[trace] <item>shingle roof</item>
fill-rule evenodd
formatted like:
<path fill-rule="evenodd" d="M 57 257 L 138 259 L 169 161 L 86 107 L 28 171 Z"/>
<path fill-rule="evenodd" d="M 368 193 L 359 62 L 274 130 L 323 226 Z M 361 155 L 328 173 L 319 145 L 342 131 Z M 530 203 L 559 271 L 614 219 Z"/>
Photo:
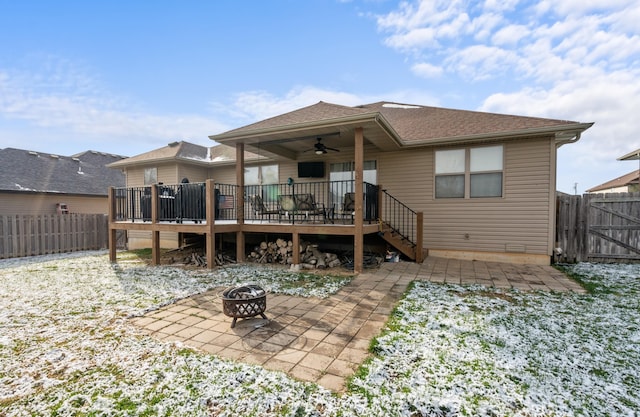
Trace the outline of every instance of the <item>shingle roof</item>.
<path fill-rule="evenodd" d="M 614 188 L 622 187 L 633 184 L 637 184 L 639 180 L 639 170 L 634 170 L 634 171 L 609 181 L 586 190 L 588 192 L 592 192 L 606 190 Z"/>
<path fill-rule="evenodd" d="M 170 143 L 166 146 L 141 154 L 128 158 L 122 161 L 115 161 L 112 166 L 116 167 L 117 166 L 128 165 L 131 163 L 137 163 L 144 162 L 181 159 L 189 159 L 197 161 L 205 161 L 208 157 L 208 148 L 206 147 L 183 141 Z"/>
<path fill-rule="evenodd" d="M 430 139 L 465 137 L 483 134 L 499 134 L 532 129 L 566 125 L 579 124 L 575 122 L 562 120 L 512 115 L 462 110 L 424 106 L 418 106 L 384 102 L 379 102 L 362 106 L 362 108 L 379 111 L 405 142 L 426 141 Z"/>
<path fill-rule="evenodd" d="M 359 117 L 371 119 L 381 116 L 398 136 L 398 140 L 405 145 L 420 143 L 427 145 L 432 141 L 447 139 L 466 138 L 482 135 L 493 135 L 498 136 L 543 129 L 552 129 L 557 127 L 559 131 L 575 128 L 581 131 L 591 126 L 572 121 L 501 114 L 386 102 L 380 102 L 351 107 L 322 102 L 316 104 L 219 134 L 210 136 L 213 140 L 225 139 L 247 135 L 262 131 L 281 129 L 291 129 L 297 126 L 304 126 L 324 124 L 334 121 L 338 123 L 343 120 L 351 121 Z"/>
<path fill-rule="evenodd" d="M 71 156 L 62 156 L 12 148 L 0 149 L 0 191 L 10 191 L 43 192 L 88 195 L 107 195 L 109 186 L 125 186 L 125 176 L 121 171 L 107 168 L 107 164 L 123 159 L 125 157 L 94 151 L 87 151 Z"/>
<path fill-rule="evenodd" d="M 235 163 L 235 147 L 220 144 L 210 147 L 203 146 L 184 141 L 170 143 L 166 146 L 122 160 L 116 161 L 109 165 L 112 168 L 118 168 L 133 165 L 149 164 L 170 161 L 179 161 L 197 164 L 208 165 L 213 162 L 222 163 L 226 162 Z M 251 160 L 257 158 L 257 155 L 249 152 L 245 152 L 245 160 Z"/>
<path fill-rule="evenodd" d="M 225 134 L 256 131 L 284 126 L 288 126 L 313 122 L 326 121 L 338 119 L 351 116 L 358 116 L 373 112 L 368 109 L 338 105 L 320 101 L 316 104 L 299 109 L 280 115 L 225 132 Z"/>

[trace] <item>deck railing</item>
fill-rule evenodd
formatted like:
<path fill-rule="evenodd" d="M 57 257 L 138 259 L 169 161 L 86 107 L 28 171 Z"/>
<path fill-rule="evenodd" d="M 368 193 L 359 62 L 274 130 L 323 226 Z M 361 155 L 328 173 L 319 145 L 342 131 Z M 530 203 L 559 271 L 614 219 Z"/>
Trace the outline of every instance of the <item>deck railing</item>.
<path fill-rule="evenodd" d="M 157 221 L 164 222 L 192 222 L 199 223 L 206 220 L 206 183 L 183 183 L 173 185 L 157 184 Z M 140 221 L 147 222 L 152 220 L 152 185 L 142 187 L 123 187 L 114 189 L 115 203 L 115 211 L 114 215 L 116 221 Z M 236 197 L 238 186 L 230 184 L 223 184 L 215 183 L 214 198 L 216 203 L 215 212 L 215 219 L 233 220 L 237 219 L 236 204 Z"/>
<path fill-rule="evenodd" d="M 244 217 L 246 220 L 275 221 L 289 223 L 296 223 L 312 221 L 316 223 L 336 223 L 353 224 L 355 207 L 354 193 L 355 183 L 352 179 L 342 181 L 324 181 L 297 183 L 290 181 L 286 183 L 263 185 L 245 185 L 245 208 Z M 377 221 L 378 213 L 378 187 L 371 184 L 365 183 L 363 200 L 364 220 L 371 222 Z"/>
<path fill-rule="evenodd" d="M 355 211 L 355 182 L 351 180 L 296 183 L 292 181 L 285 183 L 264 185 L 245 185 L 244 190 L 244 219 L 250 221 L 273 221 L 293 224 L 303 222 L 353 224 Z M 152 187 L 157 187 L 157 222 L 189 222 L 201 223 L 206 220 L 207 199 L 206 194 L 206 183 L 183 183 L 174 185 L 160 184 L 152 186 L 114 188 L 114 221 L 151 222 L 153 213 L 152 206 Z M 239 189 L 238 185 L 214 183 L 215 220 L 237 220 L 237 194 Z M 378 197 L 379 187 L 365 182 L 363 197 L 363 216 L 365 221 L 377 222 L 379 216 Z"/>

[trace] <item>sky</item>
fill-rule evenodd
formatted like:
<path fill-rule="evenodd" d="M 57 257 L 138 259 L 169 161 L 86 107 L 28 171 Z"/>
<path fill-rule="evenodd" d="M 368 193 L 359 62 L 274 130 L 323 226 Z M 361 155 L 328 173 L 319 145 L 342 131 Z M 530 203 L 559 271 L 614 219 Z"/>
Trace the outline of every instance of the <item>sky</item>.
<path fill-rule="evenodd" d="M 637 161 L 616 161 L 618 157 L 640 148 L 640 138 L 632 124 L 640 115 L 640 3 L 636 0 L 413 0 L 407 1 L 385 0 L 140 1 L 0 0 L 0 148 L 10 147 L 69 156 L 89 149 L 131 157 L 182 140 L 207 146 L 214 144 L 209 136 L 322 101 L 349 106 L 382 101 L 531 116 L 595 123 L 575 144 L 562 146 L 558 152 L 558 189 L 573 195 L 639 168 Z"/>

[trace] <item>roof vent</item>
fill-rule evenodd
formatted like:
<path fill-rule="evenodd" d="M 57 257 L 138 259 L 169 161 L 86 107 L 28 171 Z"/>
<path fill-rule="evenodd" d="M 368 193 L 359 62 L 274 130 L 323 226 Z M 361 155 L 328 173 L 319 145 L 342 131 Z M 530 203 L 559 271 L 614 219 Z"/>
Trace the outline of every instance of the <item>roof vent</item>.
<path fill-rule="evenodd" d="M 38 153 L 34 151 L 30 151 L 28 152 L 30 155 L 37 156 L 38 156 Z"/>
<path fill-rule="evenodd" d="M 73 161 L 80 162 L 80 159 L 76 157 L 73 157 L 72 159 Z"/>
<path fill-rule="evenodd" d="M 419 106 L 405 104 L 393 103 L 384 103 L 382 107 L 388 108 L 405 109 L 417 109 L 422 108 Z"/>
<path fill-rule="evenodd" d="M 54 159 L 59 159 L 59 156 L 54 154 L 51 154 L 50 157 Z"/>

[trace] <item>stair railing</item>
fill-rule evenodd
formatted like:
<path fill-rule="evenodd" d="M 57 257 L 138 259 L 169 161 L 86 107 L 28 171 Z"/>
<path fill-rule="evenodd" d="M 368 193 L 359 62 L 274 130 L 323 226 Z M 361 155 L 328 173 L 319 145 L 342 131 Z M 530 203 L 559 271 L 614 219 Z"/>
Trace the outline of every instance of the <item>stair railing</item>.
<path fill-rule="evenodd" d="M 383 207 L 381 219 L 381 227 L 385 226 L 391 229 L 391 232 L 399 236 L 413 246 L 415 246 L 418 240 L 417 223 L 418 214 L 401 201 L 391 195 L 384 188 L 382 191 L 382 201 L 381 203 Z"/>

